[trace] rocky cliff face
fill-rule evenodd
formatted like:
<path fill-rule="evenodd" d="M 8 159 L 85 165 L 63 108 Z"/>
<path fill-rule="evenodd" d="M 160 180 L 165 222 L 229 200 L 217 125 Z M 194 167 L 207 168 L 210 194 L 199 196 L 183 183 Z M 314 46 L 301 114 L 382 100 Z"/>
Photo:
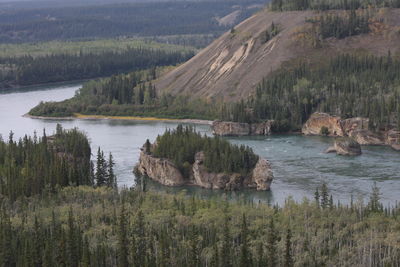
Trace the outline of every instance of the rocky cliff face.
<path fill-rule="evenodd" d="M 342 120 L 339 116 L 334 116 L 324 113 L 313 113 L 304 125 L 301 132 L 306 135 L 322 135 L 321 132 L 322 127 L 326 127 L 329 133 L 328 136 L 341 137 L 349 137 L 351 138 L 361 145 L 389 145 L 396 150 L 400 150 L 400 131 L 391 130 L 385 133 L 384 132 L 376 133 L 369 130 L 369 119 L 358 117 L 346 119 Z"/>
<path fill-rule="evenodd" d="M 244 188 L 254 188 L 258 190 L 269 190 L 273 179 L 272 168 L 267 160 L 260 158 L 251 174 L 249 176 L 245 177 L 237 173 L 228 174 L 224 173 L 210 173 L 203 164 L 204 160 L 204 152 L 198 152 L 195 157 L 195 162 L 192 167 L 192 177 L 188 178 L 183 177 L 183 176 L 179 170 L 171 161 L 154 157 L 153 156 L 142 151 L 140 157 L 137 169 L 142 175 L 146 175 L 152 179 L 164 185 L 171 186 L 194 185 L 209 189 L 238 190 Z"/>
<path fill-rule="evenodd" d="M 255 167 L 252 173 L 252 178 L 250 182 L 255 186 L 257 190 L 269 190 L 273 177 L 272 169 L 269 162 L 266 159 L 260 158 Z"/>
<path fill-rule="evenodd" d="M 369 118 L 355 117 L 353 118 L 345 119 L 340 121 L 341 126 L 344 133 L 344 134 L 349 135 L 354 131 L 367 130 L 369 130 Z"/>
<path fill-rule="evenodd" d="M 154 157 L 146 153 L 142 150 L 141 154 L 139 159 L 138 170 L 142 175 L 146 175 L 156 181 L 164 185 L 171 186 L 180 186 L 185 184 L 186 182 L 184 178 L 178 168 L 170 161 L 166 159 L 162 159 Z"/>
<path fill-rule="evenodd" d="M 303 126 L 302 131 L 303 135 L 321 135 L 321 130 L 324 126 L 328 131 L 328 135 L 331 136 L 344 136 L 344 134 L 341 123 L 341 118 L 337 116 L 332 116 L 328 114 L 324 113 L 320 113 L 318 112 L 311 115 L 311 116 Z"/>
<path fill-rule="evenodd" d="M 271 128 L 274 121 L 270 120 L 265 122 L 259 123 L 255 123 L 251 124 L 227 121 L 213 121 L 212 126 L 213 134 L 220 136 L 236 136 L 259 135 L 271 135 Z"/>

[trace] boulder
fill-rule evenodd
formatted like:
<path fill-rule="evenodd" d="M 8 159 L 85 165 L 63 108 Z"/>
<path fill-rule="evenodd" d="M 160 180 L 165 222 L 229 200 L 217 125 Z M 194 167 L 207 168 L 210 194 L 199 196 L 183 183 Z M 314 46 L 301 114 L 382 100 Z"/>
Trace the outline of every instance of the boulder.
<path fill-rule="evenodd" d="M 164 185 L 169 186 L 179 186 L 185 184 L 185 180 L 183 176 L 175 164 L 170 161 L 170 160 L 153 157 L 152 155 L 145 153 L 142 149 L 137 170 L 143 175 L 146 175 L 156 181 Z"/>
<path fill-rule="evenodd" d="M 392 144 L 391 146 L 394 150 L 399 151 L 400 151 L 400 144 Z"/>
<path fill-rule="evenodd" d="M 259 135 L 271 135 L 271 128 L 273 123 L 272 119 L 264 122 L 258 123 L 251 123 L 253 124 L 227 121 L 214 121 L 211 126 L 213 131 L 213 135 L 224 136 L 236 136 Z"/>
<path fill-rule="evenodd" d="M 361 148 L 360 144 L 353 139 L 351 138 L 343 137 L 341 138 L 336 138 L 334 144 L 334 146 L 330 147 L 326 150 L 326 153 L 330 153 L 335 152 L 339 155 L 353 156 L 360 155 L 361 153 Z"/>
<path fill-rule="evenodd" d="M 369 119 L 367 118 L 359 117 L 355 117 L 353 118 L 352 118 L 341 120 L 341 126 L 344 133 L 346 135 L 350 136 L 353 131 L 358 131 L 363 130 L 368 131 L 369 129 Z"/>
<path fill-rule="evenodd" d="M 400 131 L 394 130 L 389 130 L 387 133 L 386 140 L 386 144 L 390 146 L 395 150 L 400 151 Z"/>
<path fill-rule="evenodd" d="M 337 116 L 332 116 L 328 114 L 324 113 L 320 113 L 319 112 L 312 114 L 310 117 L 303 126 L 302 129 L 302 133 L 305 135 L 321 135 L 321 129 L 323 129 L 323 127 L 326 127 L 328 131 L 328 135 L 331 136 L 344 136 L 344 133 L 341 124 L 341 118 Z"/>
<path fill-rule="evenodd" d="M 368 130 L 358 129 L 360 130 L 354 130 L 349 133 L 349 137 L 353 138 L 353 139 L 361 145 L 384 145 L 385 143 L 382 137 Z"/>
<path fill-rule="evenodd" d="M 396 144 L 400 144 L 400 131 L 394 130 L 389 130 L 387 133 L 386 143 L 390 145 Z"/>

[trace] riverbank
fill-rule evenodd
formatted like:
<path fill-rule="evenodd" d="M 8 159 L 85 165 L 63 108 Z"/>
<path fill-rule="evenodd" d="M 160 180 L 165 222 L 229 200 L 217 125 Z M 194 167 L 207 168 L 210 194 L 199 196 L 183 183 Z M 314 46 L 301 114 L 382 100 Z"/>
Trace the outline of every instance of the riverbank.
<path fill-rule="evenodd" d="M 116 116 L 94 115 L 84 115 L 86 114 L 75 113 L 74 116 L 64 117 L 52 117 L 38 116 L 34 116 L 29 114 L 25 114 L 24 117 L 35 119 L 50 120 L 72 120 L 76 119 L 85 120 L 107 120 L 142 121 L 158 121 L 167 122 L 184 123 L 188 123 L 206 125 L 212 125 L 212 121 L 207 120 L 189 119 L 172 119 L 164 118 L 150 117 L 128 116 Z"/>

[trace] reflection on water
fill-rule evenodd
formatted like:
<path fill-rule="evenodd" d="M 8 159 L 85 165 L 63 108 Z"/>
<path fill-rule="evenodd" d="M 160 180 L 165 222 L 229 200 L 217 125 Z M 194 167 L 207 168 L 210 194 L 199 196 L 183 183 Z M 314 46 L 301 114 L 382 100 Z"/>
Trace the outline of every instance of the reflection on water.
<path fill-rule="evenodd" d="M 180 192 L 184 189 L 187 194 L 194 194 L 204 197 L 225 196 L 229 199 L 249 199 L 257 202 L 282 203 L 287 197 L 291 196 L 296 200 L 300 201 L 305 197 L 312 198 L 316 187 L 326 182 L 335 199 L 344 202 L 348 202 L 352 194 L 355 198 L 359 195 L 367 197 L 375 180 L 381 189 L 383 202 L 393 204 L 400 199 L 400 153 L 385 147 L 364 147 L 362 156 L 356 157 L 346 157 L 322 153 L 332 143 L 332 139 L 325 137 L 305 137 L 297 135 L 276 135 L 278 136 L 228 138 L 232 143 L 250 145 L 256 153 L 271 161 L 275 177 L 271 192 L 258 192 L 251 190 L 247 190 L 239 192 L 229 192 L 206 190 L 195 187 L 171 188 L 149 182 L 149 189 L 173 192 Z M 16 137 L 21 137 L 25 134 L 41 133 L 44 127 L 49 134 L 55 130 L 56 123 L 62 123 L 65 128 L 77 127 L 86 132 L 91 142 L 92 150 L 96 151 L 99 145 L 106 153 L 112 152 L 116 162 L 116 173 L 118 177 L 120 186 L 130 187 L 135 184 L 132 170 L 139 157 L 139 149 L 148 137 L 152 142 L 158 135 L 163 133 L 167 128 L 174 128 L 178 124 L 167 122 L 120 121 L 110 120 L 39 120 L 22 117 L 31 108 L 41 101 L 59 101 L 73 96 L 79 85 L 59 85 L 55 88 L 49 87 L 38 87 L 33 90 L 25 89 L 4 94 L 0 94 L 0 134 L 7 137 L 10 130 L 14 131 Z M 197 130 L 207 134 L 211 134 L 209 126 L 203 125 L 196 125 Z"/>

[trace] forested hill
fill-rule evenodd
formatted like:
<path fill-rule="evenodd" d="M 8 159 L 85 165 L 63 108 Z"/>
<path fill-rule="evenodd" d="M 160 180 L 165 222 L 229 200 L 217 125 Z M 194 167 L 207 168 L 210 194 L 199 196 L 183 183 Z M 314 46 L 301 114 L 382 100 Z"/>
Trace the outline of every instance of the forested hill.
<path fill-rule="evenodd" d="M 99 38 L 110 38 L 122 36 L 155 36 L 178 35 L 209 34 L 221 34 L 230 27 L 248 17 L 265 4 L 265 0 L 226 0 L 218 1 L 209 0 L 205 1 L 160 1 L 156 2 L 142 1 L 138 3 L 112 4 L 97 4 L 93 1 L 91 6 L 69 6 L 65 3 L 63 8 L 58 6 L 46 7 L 39 6 L 31 8 L 32 3 L 26 3 L 23 7 L 19 6 L 9 9 L 0 7 L 0 42 L 9 43 L 32 42 L 54 40 L 69 40 Z M 228 23 L 223 23 L 222 19 L 231 14 L 234 19 Z"/>
<path fill-rule="evenodd" d="M 329 59 L 345 53 L 378 56 L 386 56 L 390 50 L 392 55 L 396 56 L 399 50 L 400 36 L 400 9 L 392 8 L 377 8 L 373 7 L 365 8 L 361 5 L 356 5 L 359 9 L 320 10 L 316 7 L 307 5 L 291 7 L 292 0 L 281 0 L 282 8 L 276 11 L 266 10 L 261 11 L 227 32 L 189 61 L 159 79 L 155 85 L 160 92 L 175 94 L 186 94 L 194 98 L 198 97 L 231 100 L 247 99 L 250 95 L 254 94 L 256 88 L 264 78 L 268 79 L 276 71 L 284 67 L 292 67 L 297 62 L 301 61 L 308 64 L 318 65 L 323 64 Z M 327 1 L 327 3 L 335 3 L 341 1 Z M 398 6 L 394 3 L 386 6 Z"/>

